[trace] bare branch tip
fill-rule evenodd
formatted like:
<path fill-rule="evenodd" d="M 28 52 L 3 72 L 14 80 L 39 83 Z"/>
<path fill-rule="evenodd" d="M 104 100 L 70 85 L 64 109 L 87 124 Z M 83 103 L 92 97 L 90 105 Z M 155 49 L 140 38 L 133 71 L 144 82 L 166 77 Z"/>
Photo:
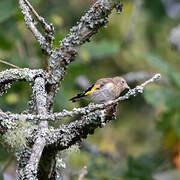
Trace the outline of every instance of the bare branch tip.
<path fill-rule="evenodd" d="M 157 80 L 161 79 L 161 74 L 159 73 L 154 75 L 155 80 Z"/>

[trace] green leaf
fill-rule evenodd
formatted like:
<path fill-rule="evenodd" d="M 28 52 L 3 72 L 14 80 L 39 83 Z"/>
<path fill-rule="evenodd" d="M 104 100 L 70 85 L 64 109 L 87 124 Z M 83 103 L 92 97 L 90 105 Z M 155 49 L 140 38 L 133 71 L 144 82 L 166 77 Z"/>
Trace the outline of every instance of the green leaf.
<path fill-rule="evenodd" d="M 180 107 L 180 100 L 179 102 L 180 97 L 180 93 L 178 91 L 170 89 L 165 87 L 160 87 L 162 88 L 157 88 L 145 90 L 144 96 L 148 103 L 149 103 L 156 107 L 160 106 L 164 106 L 171 109 L 173 108 L 177 108 Z"/>
<path fill-rule="evenodd" d="M 145 60 L 151 65 L 155 67 L 160 69 L 162 73 L 164 73 L 168 78 L 171 82 L 173 84 L 177 87 L 180 88 L 180 74 L 173 71 L 169 65 L 170 64 L 168 64 L 160 57 L 156 55 L 151 53 L 147 53 L 146 55 L 145 53 Z"/>
<path fill-rule="evenodd" d="M 0 23 L 1 23 L 7 19 L 15 13 L 15 10 L 17 6 L 17 1 L 13 0 L 1 0 L 0 3 Z"/>

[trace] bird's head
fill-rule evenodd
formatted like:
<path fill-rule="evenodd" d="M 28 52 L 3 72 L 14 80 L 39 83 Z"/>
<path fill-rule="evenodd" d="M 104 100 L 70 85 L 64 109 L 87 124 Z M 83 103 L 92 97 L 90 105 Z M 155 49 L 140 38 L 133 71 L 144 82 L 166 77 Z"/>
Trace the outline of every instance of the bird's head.
<path fill-rule="evenodd" d="M 121 77 L 117 76 L 118 77 L 114 77 L 113 80 L 121 90 L 121 92 L 125 90 L 126 89 L 130 89 L 130 88 L 127 83 L 125 79 Z"/>

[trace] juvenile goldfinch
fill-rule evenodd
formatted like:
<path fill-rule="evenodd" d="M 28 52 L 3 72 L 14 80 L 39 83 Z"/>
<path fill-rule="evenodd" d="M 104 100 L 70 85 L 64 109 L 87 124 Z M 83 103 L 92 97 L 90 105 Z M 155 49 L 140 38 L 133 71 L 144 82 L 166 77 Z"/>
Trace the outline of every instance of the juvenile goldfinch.
<path fill-rule="evenodd" d="M 114 77 L 112 78 L 104 78 L 100 79 L 93 85 L 85 91 L 82 93 L 78 94 L 74 97 L 70 99 L 73 102 L 75 102 L 81 99 L 87 99 L 93 101 L 93 102 L 98 104 L 100 103 L 104 103 L 108 101 L 116 99 L 118 96 L 119 98 L 120 93 L 126 89 L 130 89 L 125 80 L 121 77 Z"/>

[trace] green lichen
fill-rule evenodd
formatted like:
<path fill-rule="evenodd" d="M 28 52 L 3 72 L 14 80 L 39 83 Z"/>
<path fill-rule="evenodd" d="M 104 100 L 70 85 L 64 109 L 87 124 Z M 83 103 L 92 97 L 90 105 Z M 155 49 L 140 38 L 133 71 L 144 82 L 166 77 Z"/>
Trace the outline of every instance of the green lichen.
<path fill-rule="evenodd" d="M 64 150 L 67 155 L 71 155 L 73 153 L 80 152 L 79 145 L 77 144 L 70 146 L 68 149 Z"/>
<path fill-rule="evenodd" d="M 26 119 L 22 116 L 21 116 L 18 121 L 15 128 L 8 130 L 3 136 L 3 141 L 6 145 L 10 146 L 11 150 L 16 151 L 18 151 L 23 148 L 26 147 L 26 139 L 28 136 L 28 131 L 30 127 L 32 127 L 31 123 L 26 121 Z"/>

